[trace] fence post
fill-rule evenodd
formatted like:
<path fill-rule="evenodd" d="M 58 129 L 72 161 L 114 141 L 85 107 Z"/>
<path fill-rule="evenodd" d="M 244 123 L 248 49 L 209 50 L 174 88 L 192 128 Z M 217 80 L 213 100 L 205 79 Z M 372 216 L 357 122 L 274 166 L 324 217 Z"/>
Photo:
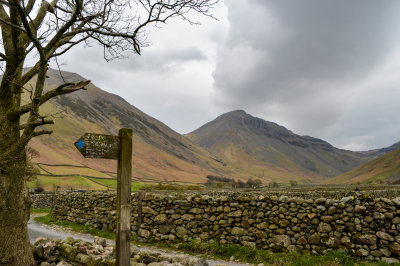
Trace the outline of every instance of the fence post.
<path fill-rule="evenodd" d="M 131 182 L 132 160 L 132 130 L 124 128 L 119 130 L 120 144 L 120 152 L 118 160 L 117 195 L 117 226 L 116 261 L 118 266 L 130 266 L 130 234 L 131 230 L 130 225 L 131 204 L 130 200 L 131 194 Z"/>

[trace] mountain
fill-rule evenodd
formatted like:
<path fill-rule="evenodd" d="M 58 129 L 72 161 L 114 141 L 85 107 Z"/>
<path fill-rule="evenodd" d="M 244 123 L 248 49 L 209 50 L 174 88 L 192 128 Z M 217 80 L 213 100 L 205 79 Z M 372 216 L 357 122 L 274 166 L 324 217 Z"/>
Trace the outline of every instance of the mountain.
<path fill-rule="evenodd" d="M 380 157 L 339 176 L 329 180 L 329 183 L 377 183 L 396 184 L 400 184 L 400 146 L 399 148 L 384 155 Z M 396 144 L 388 148 L 399 147 L 397 142 Z"/>
<path fill-rule="evenodd" d="M 222 115 L 185 136 L 191 141 L 207 150 L 229 165 L 234 164 L 239 169 L 243 169 L 261 177 L 269 176 L 271 179 L 275 176 L 280 180 L 292 179 L 305 181 L 326 177 L 333 177 L 348 171 L 372 159 L 385 152 L 385 150 L 377 150 L 366 152 L 355 152 L 339 149 L 322 140 L 307 136 L 300 136 L 277 124 L 254 117 L 241 110 L 237 110 Z"/>
<path fill-rule="evenodd" d="M 133 129 L 133 176 L 142 179 L 169 181 L 173 180 L 197 183 L 204 182 L 207 174 L 219 174 L 223 171 L 224 166 L 212 158 L 208 152 L 194 145 L 190 141 L 159 121 L 147 115 L 118 96 L 104 91 L 89 83 L 86 89 L 52 99 L 41 107 L 42 113 L 56 117 L 55 124 L 50 127 L 54 131 L 53 135 L 37 137 L 31 141 L 31 147 L 39 152 L 40 156 L 34 158 L 34 162 L 55 165 L 59 164 L 74 165 L 84 165 L 99 171 L 116 173 L 116 161 L 112 160 L 90 159 L 84 159 L 72 144 L 86 132 L 117 135 L 119 128 L 125 127 Z M 65 81 L 73 82 L 85 80 L 85 78 L 71 72 L 59 72 L 50 68 L 46 82 L 47 90 L 54 88 Z M 29 97 L 28 92 L 22 97 Z"/>
<path fill-rule="evenodd" d="M 254 117 L 240 110 L 224 114 L 184 137 L 156 119 L 144 113 L 118 96 L 104 91 L 92 84 L 88 84 L 87 89 L 54 98 L 41 107 L 41 113 L 53 116 L 56 122 L 48 128 L 54 130 L 54 134 L 47 136 L 41 136 L 32 140 L 30 146 L 41 154 L 32 159 L 40 166 L 42 174 L 68 175 L 97 176 L 96 182 L 105 183 L 100 179 L 115 177 L 117 165 L 115 160 L 86 159 L 78 152 L 73 143 L 86 132 L 117 135 L 120 128 L 125 127 L 133 129 L 133 177 L 140 180 L 157 182 L 162 181 L 174 181 L 194 183 L 205 183 L 207 174 L 245 180 L 259 178 L 265 183 L 272 181 L 281 182 L 295 181 L 305 183 L 323 182 L 327 177 L 337 176 L 399 147 L 400 142 L 388 148 L 361 152 L 354 152 L 338 149 L 322 140 L 306 136 L 300 136 L 277 124 Z M 46 82 L 47 91 L 67 81 L 74 82 L 86 79 L 72 72 L 60 72 L 50 68 Z M 27 101 L 30 95 L 27 91 L 22 97 Z M 35 79 L 29 81 L 34 85 Z"/>

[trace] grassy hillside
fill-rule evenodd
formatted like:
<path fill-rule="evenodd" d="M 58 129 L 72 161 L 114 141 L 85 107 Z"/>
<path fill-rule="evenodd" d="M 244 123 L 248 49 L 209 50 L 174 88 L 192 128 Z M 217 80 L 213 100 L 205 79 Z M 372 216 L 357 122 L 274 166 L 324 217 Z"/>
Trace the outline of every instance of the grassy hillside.
<path fill-rule="evenodd" d="M 120 97 L 101 90 L 90 83 L 86 91 L 82 91 L 56 98 L 44 104 L 41 108 L 42 113 L 55 117 L 55 124 L 49 127 L 55 132 L 51 135 L 35 138 L 30 144 L 40 155 L 33 158 L 33 162 L 54 165 L 62 164 L 78 166 L 87 166 L 92 170 L 76 167 L 58 167 L 55 174 L 76 174 L 100 177 L 112 177 L 107 172 L 116 173 L 116 160 L 86 159 L 78 152 L 73 143 L 86 132 L 117 135 L 120 128 L 125 127 L 132 128 L 134 132 L 133 141 L 133 178 L 142 179 L 149 179 L 161 181 L 183 181 L 196 183 L 205 181 L 208 174 L 219 174 L 225 172 L 224 165 L 212 159 L 209 153 L 191 143 L 184 137 L 174 131 L 159 121 L 147 115 L 128 103 Z M 59 72 L 54 70 L 49 70 L 45 89 L 50 90 L 62 82 Z M 62 72 L 64 79 L 69 81 L 86 80 L 77 74 L 66 72 Z M 50 166 L 41 165 L 44 170 L 49 170 Z M 29 93 L 24 93 L 23 97 L 27 100 Z"/>
<path fill-rule="evenodd" d="M 396 150 L 386 154 L 381 157 L 363 165 L 349 172 L 343 174 L 335 178 L 328 181 L 330 183 L 379 183 L 396 184 L 400 184 L 400 149 Z"/>
<path fill-rule="evenodd" d="M 270 162 L 262 160 L 260 157 L 254 156 L 254 154 L 248 153 L 241 148 L 234 145 L 234 143 L 226 146 L 222 146 L 215 150 L 214 149 L 215 154 L 225 162 L 228 165 L 232 172 L 227 174 L 230 176 L 236 176 L 243 180 L 246 180 L 250 177 L 254 179 L 259 179 L 266 183 L 271 182 L 288 183 L 291 181 L 296 181 L 300 183 L 317 183 L 324 179 L 320 175 L 304 171 L 300 169 L 292 162 L 283 156 L 276 152 L 276 156 L 282 164 L 279 166 Z"/>

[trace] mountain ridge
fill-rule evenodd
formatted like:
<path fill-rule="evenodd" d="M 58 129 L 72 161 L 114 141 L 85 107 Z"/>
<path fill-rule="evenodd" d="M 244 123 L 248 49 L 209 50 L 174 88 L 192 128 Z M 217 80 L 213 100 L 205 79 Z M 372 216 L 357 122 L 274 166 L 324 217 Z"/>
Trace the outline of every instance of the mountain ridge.
<path fill-rule="evenodd" d="M 384 153 L 388 148 L 365 152 L 355 152 L 336 148 L 324 140 L 308 136 L 301 136 L 296 134 L 282 126 L 275 123 L 251 116 L 242 110 L 236 110 L 221 115 L 197 129 L 186 135 L 191 141 L 223 159 L 226 152 L 226 147 L 233 143 L 237 147 L 243 150 L 254 157 L 258 157 L 260 161 L 271 163 L 276 166 L 285 168 L 288 163 L 306 173 L 312 173 L 327 177 L 334 177 L 377 157 L 380 153 Z M 286 159 L 286 164 L 279 161 L 278 157 L 282 157 Z"/>

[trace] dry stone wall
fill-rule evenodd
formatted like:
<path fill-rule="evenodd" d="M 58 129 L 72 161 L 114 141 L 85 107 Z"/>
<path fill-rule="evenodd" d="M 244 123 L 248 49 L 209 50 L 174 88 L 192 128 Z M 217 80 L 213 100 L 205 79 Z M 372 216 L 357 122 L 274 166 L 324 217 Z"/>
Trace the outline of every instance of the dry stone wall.
<path fill-rule="evenodd" d="M 186 241 L 197 239 L 211 242 L 216 241 L 222 244 L 236 244 L 277 251 L 288 251 L 310 252 L 314 254 L 320 254 L 329 249 L 341 249 L 365 260 L 395 262 L 400 258 L 400 198 L 372 198 L 364 194 L 359 194 L 338 199 L 318 198 L 293 198 L 286 196 L 239 193 L 219 193 L 205 194 L 187 193 L 174 194 L 132 193 L 131 227 L 133 234 L 137 234 L 140 241 Z M 115 230 L 115 205 L 116 195 L 112 193 L 92 192 L 88 193 L 60 193 L 55 196 L 52 215 L 58 219 L 72 221 L 83 224 L 89 224 L 101 229 L 111 231 Z"/>
<path fill-rule="evenodd" d="M 53 201 L 53 193 L 31 193 L 30 196 L 32 204 L 32 207 L 39 208 L 51 208 Z"/>

